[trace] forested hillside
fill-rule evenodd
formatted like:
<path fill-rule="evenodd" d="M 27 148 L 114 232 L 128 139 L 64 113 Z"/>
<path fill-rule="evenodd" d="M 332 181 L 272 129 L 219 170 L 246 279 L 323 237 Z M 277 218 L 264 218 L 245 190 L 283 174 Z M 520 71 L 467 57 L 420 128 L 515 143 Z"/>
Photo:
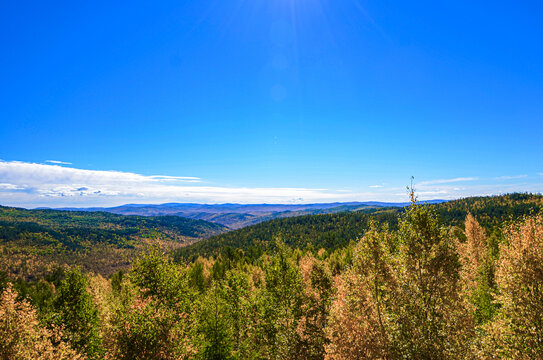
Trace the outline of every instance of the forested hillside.
<path fill-rule="evenodd" d="M 130 204 L 109 208 L 83 208 L 77 209 L 73 208 L 57 209 L 64 210 L 95 211 L 108 212 L 123 215 L 158 216 L 172 215 L 195 219 L 205 220 L 226 226 L 231 229 L 238 229 L 265 221 L 280 218 L 307 215 L 333 213 L 349 211 L 368 210 L 387 206 L 394 207 L 405 207 L 407 203 L 355 202 L 345 203 L 326 203 L 304 204 L 205 204 L 183 203 L 171 203 L 155 205 L 147 204 Z M 442 202 L 440 199 L 435 201 Z"/>
<path fill-rule="evenodd" d="M 46 210 L 29 210 L 7 207 L 0 207 L 0 246 L 1 270 L 14 275 L 32 277 L 45 272 L 53 266 L 65 264 L 80 265 L 85 269 L 104 274 L 108 274 L 122 267 L 126 267 L 130 258 L 140 249 L 149 238 L 157 238 L 166 246 L 173 248 L 225 231 L 223 226 L 205 221 L 182 218 L 175 216 L 153 217 L 125 216 L 101 212 L 81 212 Z"/>
<path fill-rule="evenodd" d="M 418 359 L 543 359 L 543 342 L 543 214 L 521 215 L 511 209 L 488 218 L 488 229 L 498 230 L 502 236 L 494 237 L 469 213 L 459 224 L 460 214 L 449 209 L 412 203 L 389 229 L 386 219 L 395 213 L 351 214 L 364 223 L 362 236 L 347 232 L 342 235 L 358 237 L 346 246 L 327 251 L 306 246 L 302 249 L 286 245 L 289 236 L 295 236 L 290 242 L 294 246 L 305 245 L 304 229 L 310 235 L 347 219 L 342 226 L 355 225 L 354 217 L 340 217 L 328 222 L 312 221 L 326 217 L 307 217 L 298 223 L 290 223 L 292 230 L 258 256 L 245 256 L 241 250 L 226 251 L 216 258 L 199 257 L 195 262 L 174 262 L 169 251 L 156 243 L 136 259 L 128 272 L 120 271 L 107 278 L 74 268 L 53 272 L 43 279 L 28 281 L 0 278 L 0 353 L 7 359 L 127 359 L 134 360 L 299 359 L 303 360 Z M 515 195 L 500 199 L 482 198 L 459 201 L 464 210 L 508 203 Z M 518 208 L 529 214 L 534 210 L 524 204 L 541 202 L 539 197 L 520 196 Z M 448 216 L 454 220 L 454 229 L 440 221 Z M 381 217 L 381 221 L 370 221 L 370 216 Z"/>
<path fill-rule="evenodd" d="M 398 219 L 398 214 L 402 212 L 404 208 L 384 208 L 367 210 L 360 212 L 343 212 L 332 214 L 308 215 L 276 219 L 212 237 L 186 247 L 176 250 L 174 256 L 177 260 L 184 259 L 193 260 L 199 256 L 218 256 L 225 248 L 242 249 L 248 256 L 257 258 L 272 245 L 274 239 L 279 238 L 290 246 L 298 248 L 307 248 L 305 247 L 332 249 L 346 246 L 351 240 L 355 240 L 363 234 L 371 219 L 381 223 L 386 223 L 393 228 L 397 227 Z"/>
<path fill-rule="evenodd" d="M 386 208 L 371 208 L 354 212 L 348 211 L 331 214 L 311 215 L 288 218 L 276 219 L 212 237 L 176 251 L 175 258 L 179 260 L 184 259 L 193 259 L 199 256 L 217 256 L 227 248 L 242 249 L 249 256 L 258 256 L 273 243 L 274 238 L 280 237 L 287 245 L 299 248 L 310 246 L 316 249 L 322 248 L 330 250 L 345 246 L 351 241 L 358 239 L 368 227 L 369 220 L 372 219 L 380 223 L 387 223 L 391 230 L 397 227 L 399 217 L 406 209 L 402 207 L 390 207 Z M 490 233 L 504 222 L 526 215 L 537 213 L 543 208 L 543 196 L 532 194 L 510 194 L 501 196 L 481 197 L 473 197 L 435 204 L 427 204 L 445 225 L 461 226 L 469 211 Z"/>
<path fill-rule="evenodd" d="M 482 225 L 487 228 L 498 226 L 507 220 L 517 218 L 526 215 L 537 213 L 543 209 L 543 195 L 524 193 L 515 193 L 499 196 L 472 197 L 431 205 L 435 210 L 440 219 L 446 224 L 459 226 L 463 223 L 468 212 L 475 216 Z"/>

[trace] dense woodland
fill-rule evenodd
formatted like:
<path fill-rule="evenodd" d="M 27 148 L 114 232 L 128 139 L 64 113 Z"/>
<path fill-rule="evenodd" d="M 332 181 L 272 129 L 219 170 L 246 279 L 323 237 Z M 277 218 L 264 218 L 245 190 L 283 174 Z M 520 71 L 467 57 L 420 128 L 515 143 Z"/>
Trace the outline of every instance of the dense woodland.
<path fill-rule="evenodd" d="M 279 237 L 289 246 L 303 249 L 307 247 L 314 248 L 321 248 L 332 250 L 348 245 L 350 241 L 359 238 L 367 228 L 370 220 L 389 224 L 392 228 L 397 227 L 398 221 L 398 215 L 404 209 L 388 208 L 359 212 L 345 212 L 332 214 L 308 215 L 270 220 L 266 222 L 229 232 L 203 240 L 191 245 L 177 249 L 174 254 L 174 258 L 178 261 L 186 259 L 193 261 L 199 256 L 217 256 L 224 252 L 236 249 L 241 249 L 246 257 L 257 258 L 274 245 L 274 239 Z"/>
<path fill-rule="evenodd" d="M 233 249 L 242 249 L 246 257 L 258 257 L 273 246 L 275 238 L 280 237 L 289 246 L 303 249 L 307 247 L 316 249 L 323 248 L 328 251 L 343 247 L 362 236 L 367 228 L 370 220 L 389 225 L 390 230 L 397 230 L 399 217 L 406 211 L 404 207 L 373 208 L 329 214 L 300 216 L 288 218 L 277 219 L 214 236 L 186 247 L 176 250 L 174 256 L 178 261 L 188 260 L 192 261 L 199 256 L 217 256 L 224 252 L 229 252 Z M 429 204 L 442 224 L 455 227 L 462 228 L 468 212 L 472 213 L 487 231 L 497 236 L 500 232 L 503 223 L 510 221 L 525 215 L 535 214 L 543 210 L 543 196 L 532 194 L 517 194 L 487 197 L 474 197 L 436 204 Z"/>
<path fill-rule="evenodd" d="M 29 210 L 0 206 L 0 270 L 12 276 L 32 278 L 49 273 L 56 267 L 67 265 L 78 265 L 87 270 L 106 275 L 128 266 L 129 259 L 138 253 L 149 242 L 149 238 L 158 239 L 161 244 L 169 248 L 175 248 L 227 230 L 224 226 L 204 221 L 172 216 L 151 217 L 118 215 L 102 212 L 87 212 L 44 210 Z"/>
<path fill-rule="evenodd" d="M 163 248 L 158 240 L 136 259 L 128 271 L 118 271 L 107 278 L 73 267 L 57 268 L 43 278 L 26 281 L 3 274 L 0 280 L 0 359 L 371 359 L 543 359 L 543 220 L 541 195 L 516 194 L 499 197 L 466 199 L 439 205 L 423 205 L 414 201 L 404 210 L 340 214 L 277 220 L 269 223 L 270 229 L 267 233 L 262 224 L 214 238 L 225 239 L 223 244 L 208 243 L 198 258 L 192 249 L 186 257 Z M 252 237 L 263 246 L 249 244 Z M 329 232 L 331 237 L 319 236 L 319 232 Z"/>

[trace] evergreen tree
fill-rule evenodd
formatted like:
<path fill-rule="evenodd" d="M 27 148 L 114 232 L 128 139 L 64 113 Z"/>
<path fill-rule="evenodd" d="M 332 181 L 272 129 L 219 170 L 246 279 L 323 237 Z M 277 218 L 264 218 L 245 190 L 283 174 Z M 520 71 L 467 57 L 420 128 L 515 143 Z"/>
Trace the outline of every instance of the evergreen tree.
<path fill-rule="evenodd" d="M 417 203 L 412 190 L 411 195 L 412 203 L 400 223 L 397 263 L 395 271 L 397 284 L 393 295 L 395 300 L 390 302 L 390 314 L 394 327 L 392 333 L 392 345 L 398 357 L 409 359 L 465 359 L 471 357 L 470 350 L 474 332 L 474 324 L 466 301 L 462 298 L 459 280 L 460 265 L 455 242 L 448 229 L 441 226 L 436 216 L 429 207 Z"/>
<path fill-rule="evenodd" d="M 265 288 L 262 295 L 263 327 L 263 333 L 267 347 L 266 357 L 270 359 L 291 359 L 297 356 L 296 350 L 299 344 L 299 335 L 296 330 L 302 313 L 301 308 L 303 301 L 303 281 L 299 269 L 296 265 L 288 249 L 281 241 L 277 240 L 277 251 L 265 268 Z"/>
<path fill-rule="evenodd" d="M 87 355 L 88 359 L 99 359 L 103 357 L 105 351 L 102 345 L 102 339 L 99 330 L 100 323 L 97 309 L 87 289 L 88 285 L 88 278 L 82 274 L 80 268 L 76 268 L 66 271 L 66 277 L 59 289 L 58 294 L 54 302 L 54 307 L 56 314 L 53 322 L 62 327 L 65 335 L 65 340 L 69 342 L 73 348 Z"/>
<path fill-rule="evenodd" d="M 232 358 L 233 342 L 231 324 L 231 313 L 224 298 L 224 290 L 221 283 L 217 282 L 205 295 L 201 301 L 199 308 L 199 312 L 197 330 L 200 336 L 200 346 L 198 357 L 204 360 L 227 360 Z"/>

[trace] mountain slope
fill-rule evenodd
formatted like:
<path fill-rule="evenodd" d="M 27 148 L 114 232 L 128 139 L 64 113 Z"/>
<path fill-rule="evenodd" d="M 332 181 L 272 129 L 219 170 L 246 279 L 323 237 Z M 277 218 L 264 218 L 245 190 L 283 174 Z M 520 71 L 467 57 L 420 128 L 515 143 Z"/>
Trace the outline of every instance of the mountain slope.
<path fill-rule="evenodd" d="M 237 229 L 272 219 L 305 215 L 333 213 L 344 211 L 355 211 L 386 207 L 404 207 L 406 203 L 359 202 L 358 202 L 347 202 L 343 203 L 288 204 L 206 204 L 184 203 L 169 203 L 157 205 L 145 204 L 130 204 L 109 208 L 63 209 L 61 210 L 102 211 L 126 215 L 135 215 L 152 216 L 173 215 L 196 219 L 201 219 L 217 223 L 233 229 Z M 442 202 L 442 200 L 433 200 L 433 202 Z"/>
<path fill-rule="evenodd" d="M 104 274 L 108 274 L 120 267 L 127 266 L 129 258 L 142 249 L 145 242 L 152 238 L 171 248 L 176 248 L 225 231 L 225 227 L 202 220 L 188 219 L 176 216 L 153 217 L 125 216 L 102 212 L 80 212 L 49 210 L 30 210 L 8 207 L 0 207 L 0 269 L 11 274 L 25 277 L 35 275 L 57 265 L 68 264 L 81 265 L 84 269 Z"/>
<path fill-rule="evenodd" d="M 206 239 L 175 251 L 174 256 L 177 260 L 186 259 L 193 259 L 199 256 L 217 256 L 227 248 L 240 249 L 257 257 L 261 253 L 268 248 L 275 238 L 278 237 L 291 247 L 303 248 L 307 247 L 333 249 L 344 246 L 361 236 L 372 219 L 380 223 L 387 223 L 392 227 L 397 227 L 398 214 L 404 211 L 404 208 L 374 208 L 356 212 L 344 212 L 329 214 L 308 215 L 275 219 L 257 224 Z"/>
<path fill-rule="evenodd" d="M 392 228 L 396 227 L 404 208 L 396 207 L 377 208 L 343 212 L 333 214 L 313 215 L 289 218 L 276 219 L 223 234 L 215 236 L 175 251 L 175 256 L 177 260 L 193 259 L 198 256 L 216 256 L 229 248 L 240 249 L 247 253 L 253 253 L 258 254 L 269 247 L 275 237 L 281 237 L 284 242 L 291 246 L 301 248 L 308 246 L 315 248 L 333 249 L 346 245 L 352 240 L 356 240 L 367 228 L 370 218 L 382 223 L 387 223 Z M 504 221 L 543 210 L 543 196 L 530 194 L 511 194 L 501 196 L 485 197 L 473 197 L 441 203 L 427 204 L 437 213 L 443 224 L 462 227 L 468 211 L 472 213 L 484 227 L 490 230 L 495 228 Z"/>

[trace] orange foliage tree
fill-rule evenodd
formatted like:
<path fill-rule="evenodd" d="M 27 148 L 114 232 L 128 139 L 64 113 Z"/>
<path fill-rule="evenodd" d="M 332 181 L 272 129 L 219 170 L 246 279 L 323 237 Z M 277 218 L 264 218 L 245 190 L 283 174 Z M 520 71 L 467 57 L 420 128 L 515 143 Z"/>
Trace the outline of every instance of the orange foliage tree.
<path fill-rule="evenodd" d="M 84 359 L 84 357 L 78 354 L 67 344 L 60 340 L 60 331 L 56 329 L 51 330 L 41 326 L 39 322 L 35 309 L 26 301 L 16 301 L 17 295 L 9 284 L 8 287 L 2 292 L 0 300 L 0 359 L 5 360 L 17 359 L 56 360 L 73 360 Z"/>
<path fill-rule="evenodd" d="M 491 327 L 492 333 L 498 335 L 498 342 L 501 354 L 504 358 L 517 359 L 543 359 L 543 214 L 533 217 L 529 217 L 519 224 L 513 224 L 506 230 L 506 242 L 500 247 L 500 256 L 497 266 L 496 279 L 500 293 L 498 299 L 502 305 L 497 318 Z"/>

